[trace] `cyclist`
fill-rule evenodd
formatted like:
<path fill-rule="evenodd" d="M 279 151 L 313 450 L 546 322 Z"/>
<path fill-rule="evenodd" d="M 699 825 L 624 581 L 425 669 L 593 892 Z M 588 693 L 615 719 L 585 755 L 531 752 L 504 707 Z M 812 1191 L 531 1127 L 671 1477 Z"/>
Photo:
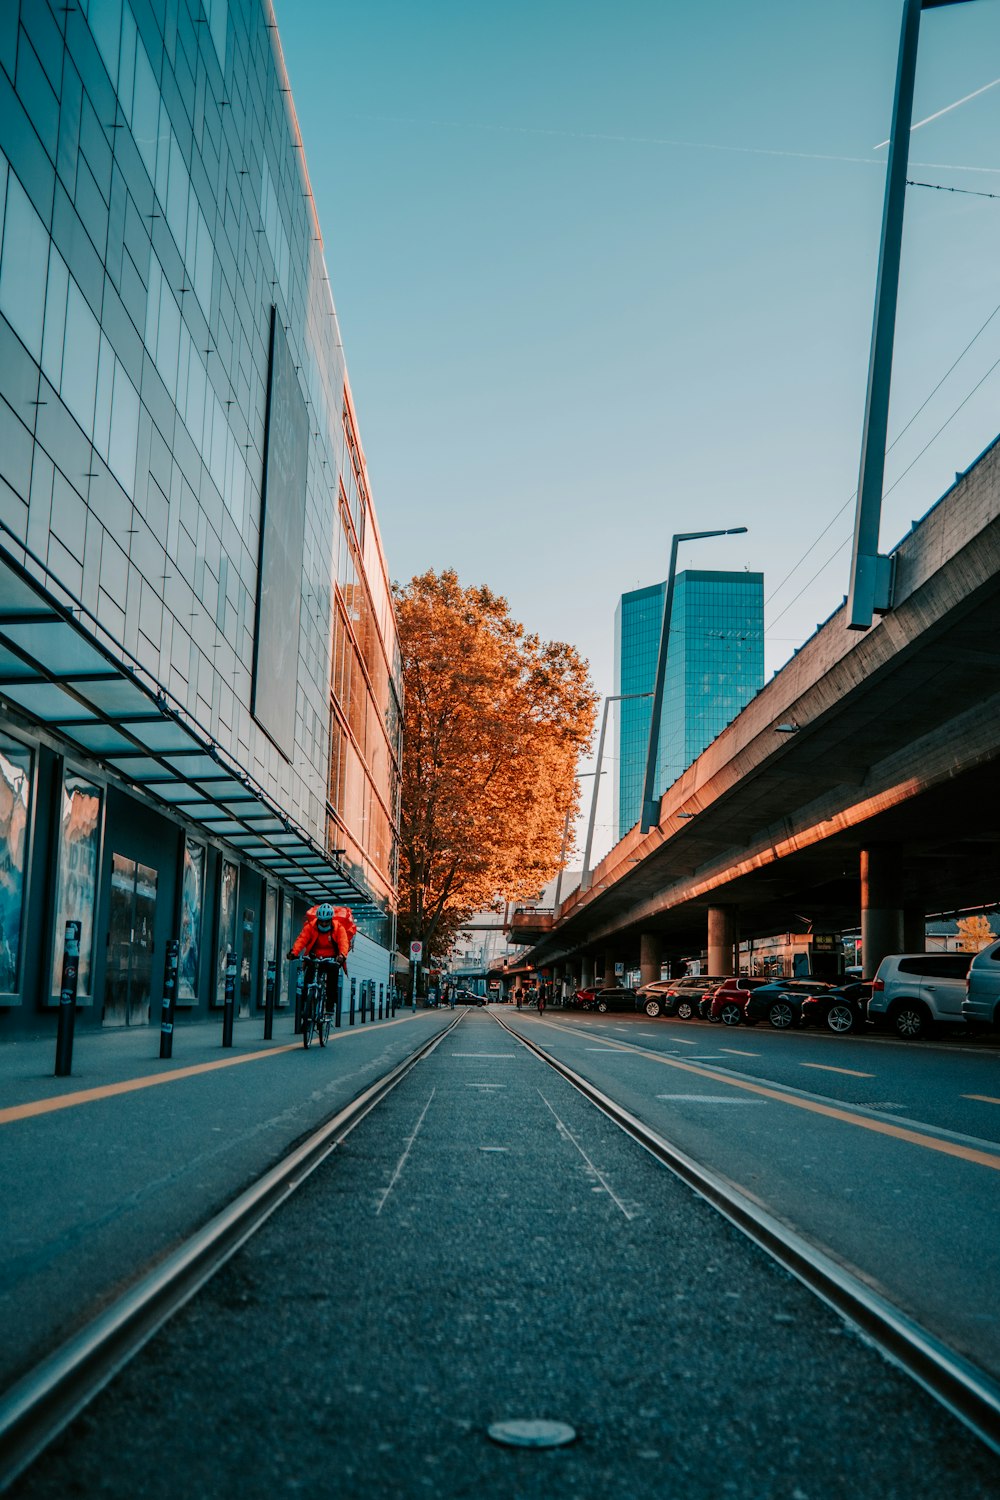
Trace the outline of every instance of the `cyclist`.
<path fill-rule="evenodd" d="M 344 907 L 335 908 L 332 904 L 324 902 L 310 909 L 298 937 L 286 956 L 290 962 L 302 957 L 307 960 L 318 959 L 336 959 L 343 971 L 347 973 L 347 956 L 357 929 L 349 909 Z M 333 969 L 325 964 L 322 969 L 326 977 L 326 1009 L 332 1009 L 333 994 L 329 987 Z"/>

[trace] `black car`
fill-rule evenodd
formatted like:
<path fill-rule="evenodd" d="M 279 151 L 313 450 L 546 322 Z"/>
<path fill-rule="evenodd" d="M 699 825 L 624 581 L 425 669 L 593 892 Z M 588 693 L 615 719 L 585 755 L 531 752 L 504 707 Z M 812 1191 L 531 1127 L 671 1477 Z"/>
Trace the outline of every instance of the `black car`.
<path fill-rule="evenodd" d="M 612 987 L 599 989 L 595 993 L 594 999 L 583 1008 L 604 1013 L 610 1010 L 620 1010 L 635 1011 L 636 991 L 630 988 L 620 988 Z"/>
<path fill-rule="evenodd" d="M 834 986 L 817 980 L 807 979 L 773 981 L 756 988 L 749 996 L 744 1012 L 745 1024 L 752 1025 L 765 1018 L 774 1029 L 786 1029 L 798 1025 L 800 1017 L 800 1007 L 805 997 L 829 992 Z"/>
<path fill-rule="evenodd" d="M 871 984 L 852 982 L 828 991 L 803 998 L 800 1008 L 800 1021 L 803 1026 L 813 1025 L 825 1028 L 840 1036 L 858 1030 L 865 1024 L 867 1015 L 867 1002 L 871 992 Z"/>

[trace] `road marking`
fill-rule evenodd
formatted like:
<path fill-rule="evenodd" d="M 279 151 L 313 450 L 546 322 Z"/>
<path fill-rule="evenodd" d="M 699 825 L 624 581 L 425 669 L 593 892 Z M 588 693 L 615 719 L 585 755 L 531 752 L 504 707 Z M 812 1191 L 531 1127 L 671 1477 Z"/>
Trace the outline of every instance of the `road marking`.
<path fill-rule="evenodd" d="M 585 1048 L 585 1050 L 602 1052 L 608 1050 L 617 1050 L 610 1044 L 605 1044 L 601 1046 L 589 1046 Z"/>
<path fill-rule="evenodd" d="M 685 1094 L 658 1094 L 656 1098 L 662 1100 L 734 1105 L 754 1105 L 763 1104 L 765 1100 L 736 1099 L 730 1096 Z"/>
<path fill-rule="evenodd" d="M 760 1055 L 755 1053 L 746 1051 L 742 1051 L 738 1049 L 724 1048 L 720 1048 L 721 1052 L 744 1057 L 754 1057 Z"/>
<path fill-rule="evenodd" d="M 261 1051 L 179 1069 L 156 1075 L 150 1075 L 40 1100 L 0 1110 L 0 1125 L 84 1104 L 95 1102 L 131 1092 L 196 1076 L 219 1069 L 253 1061 L 291 1051 L 302 1051 L 301 1043 L 297 1042 Z"/>
<path fill-rule="evenodd" d="M 678 1037 L 672 1039 L 676 1044 L 687 1045 L 696 1045 L 700 1044 L 695 1040 Z"/>
<path fill-rule="evenodd" d="M 698 1059 L 678 1058 L 637 1047 L 633 1044 L 614 1041 L 607 1044 L 624 1051 L 637 1052 L 656 1064 L 680 1070 L 715 1083 L 758 1095 L 796 1108 L 943 1154 L 1000 1171 L 1000 1153 L 989 1152 L 924 1134 L 916 1130 L 881 1120 L 873 1120 L 853 1113 L 846 1109 L 803 1098 L 742 1078 L 721 1077 L 693 1064 Z M 550 1023 L 556 1029 L 572 1034 L 567 1028 Z"/>
<path fill-rule="evenodd" d="M 376 1211 L 376 1216 L 379 1216 L 400 1175 L 403 1167 L 418 1134 L 436 1091 L 434 1086 L 411 1135 L 406 1142 L 405 1148 L 397 1164 L 390 1182 L 383 1194 Z"/>
<path fill-rule="evenodd" d="M 466 1087 L 473 1089 L 483 1089 L 488 1090 L 505 1089 L 507 1085 L 496 1083 L 466 1083 Z"/>
<path fill-rule="evenodd" d="M 996 1105 L 1000 1105 L 1000 1098 L 975 1094 L 960 1096 L 966 1099 L 971 1100 L 990 1103 Z"/>
<path fill-rule="evenodd" d="M 481 1146 L 479 1149 L 484 1152 L 491 1153 L 507 1153 L 508 1149 L 506 1148 L 495 1146 Z"/>
<path fill-rule="evenodd" d="M 540 1091 L 536 1090 L 556 1120 L 558 1129 L 565 1139 L 569 1140 L 576 1148 L 601 1185 L 608 1193 L 627 1219 L 631 1221 L 634 1216 L 618 1197 L 607 1180 L 589 1157 L 570 1130 L 561 1119 L 551 1104 Z"/>
<path fill-rule="evenodd" d="M 486 1052 L 464 1053 L 454 1052 L 447 1056 L 462 1058 L 512 1058 L 518 1054 L 512 1053 L 496 1053 Z"/>
<path fill-rule="evenodd" d="M 826 1065 L 811 1063 L 802 1063 L 801 1066 L 812 1069 L 831 1072 L 861 1078 L 874 1078 L 876 1075 L 869 1073 Z"/>

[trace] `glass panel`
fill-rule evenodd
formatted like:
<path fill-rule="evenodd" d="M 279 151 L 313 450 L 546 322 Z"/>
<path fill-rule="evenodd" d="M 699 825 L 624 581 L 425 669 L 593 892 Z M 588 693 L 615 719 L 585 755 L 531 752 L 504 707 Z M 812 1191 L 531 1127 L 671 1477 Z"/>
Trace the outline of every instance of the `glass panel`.
<path fill-rule="evenodd" d="M 251 1010 L 254 946 L 256 929 L 255 912 L 250 908 L 244 908 L 242 916 L 239 986 L 239 1016 L 248 1018 Z"/>
<path fill-rule="evenodd" d="M 2 254 L 0 262 L 0 310 L 38 362 L 41 357 L 46 277 L 48 263 L 48 234 L 14 173 L 9 172 Z"/>
<path fill-rule="evenodd" d="M 133 936 L 131 948 L 128 1018 L 129 1025 L 148 1025 L 150 1021 L 150 1002 L 151 998 L 156 899 L 158 875 L 155 869 L 138 864 L 136 870 L 135 902 L 133 916 Z"/>
<path fill-rule="evenodd" d="M 198 844 L 185 840 L 182 882 L 182 905 L 178 981 L 178 1000 L 197 1000 L 200 957 L 205 865 L 205 848 Z"/>
<path fill-rule="evenodd" d="M 227 860 L 223 860 L 220 881 L 219 934 L 217 965 L 216 1004 L 222 1006 L 225 1001 L 226 962 L 230 952 L 236 949 L 238 867 Z"/>
<path fill-rule="evenodd" d="M 50 993 L 57 994 L 60 986 L 63 944 L 66 921 L 75 919 L 81 922 L 78 998 L 92 997 L 92 965 L 95 904 L 103 822 L 103 789 L 75 772 L 66 770 L 63 779 L 58 858 L 56 916 L 53 932 L 53 958 Z"/>
<path fill-rule="evenodd" d="M 287 951 L 294 939 L 292 928 L 292 900 L 285 896 L 282 903 L 282 920 L 280 938 L 280 948 Z M 286 961 L 278 961 L 276 973 L 276 1005 L 285 1006 L 289 1005 L 288 988 L 288 979 L 289 967 Z"/>
<path fill-rule="evenodd" d="M 19 980 L 24 890 L 31 808 L 32 752 L 5 736 L 0 736 L 0 993 L 17 992 Z"/>
<path fill-rule="evenodd" d="M 113 853 L 111 883 L 103 1023 L 110 1026 L 125 1025 L 128 1017 L 129 964 L 131 950 L 136 867 L 135 862 L 117 853 Z"/>
<path fill-rule="evenodd" d="M 265 903 L 265 944 L 264 953 L 265 963 L 274 960 L 276 956 L 277 934 L 277 890 L 272 886 L 268 886 L 266 890 Z"/>

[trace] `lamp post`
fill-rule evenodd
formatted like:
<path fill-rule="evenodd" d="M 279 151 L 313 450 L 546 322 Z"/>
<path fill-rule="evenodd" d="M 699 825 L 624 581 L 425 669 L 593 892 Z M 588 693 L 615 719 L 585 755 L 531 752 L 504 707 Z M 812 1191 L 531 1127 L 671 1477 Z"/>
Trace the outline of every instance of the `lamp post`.
<path fill-rule="evenodd" d="M 652 691 L 643 693 L 614 695 L 605 697 L 597 754 L 595 772 L 590 774 L 595 775 L 595 785 L 592 800 L 581 877 L 581 891 L 586 891 L 590 889 L 592 874 L 590 867 L 598 794 L 606 732 L 609 705 L 613 702 L 618 702 L 641 698 L 652 697 Z"/>
<path fill-rule="evenodd" d="M 892 559 L 878 553 L 893 350 L 908 155 L 921 11 L 966 0 L 904 0 L 889 148 L 875 303 L 850 574 L 847 624 L 850 629 L 865 630 L 871 627 L 874 613 L 887 613 L 892 603 Z"/>
<path fill-rule="evenodd" d="M 558 909 L 560 896 L 562 879 L 564 873 L 569 839 L 570 819 L 570 812 L 568 808 L 564 829 L 560 865 L 555 889 L 553 905 Z M 597 765 L 594 771 L 590 772 L 577 773 L 577 780 L 591 776 L 595 776 L 595 789 L 591 815 L 591 828 L 588 834 L 588 840 L 584 863 L 584 876 L 586 871 L 590 847 L 590 840 L 593 824 L 593 807 L 596 803 L 596 797 L 601 773 L 599 752 Z M 587 889 L 581 876 L 581 890 Z M 604 731 L 602 724 L 601 747 L 603 749 L 603 737 Z"/>
<path fill-rule="evenodd" d="M 658 821 L 659 801 L 654 792 L 659 743 L 671 618 L 678 548 L 681 543 L 720 536 L 746 533 L 746 526 L 673 535 L 657 662 L 641 809 L 641 832 L 646 833 Z"/>

